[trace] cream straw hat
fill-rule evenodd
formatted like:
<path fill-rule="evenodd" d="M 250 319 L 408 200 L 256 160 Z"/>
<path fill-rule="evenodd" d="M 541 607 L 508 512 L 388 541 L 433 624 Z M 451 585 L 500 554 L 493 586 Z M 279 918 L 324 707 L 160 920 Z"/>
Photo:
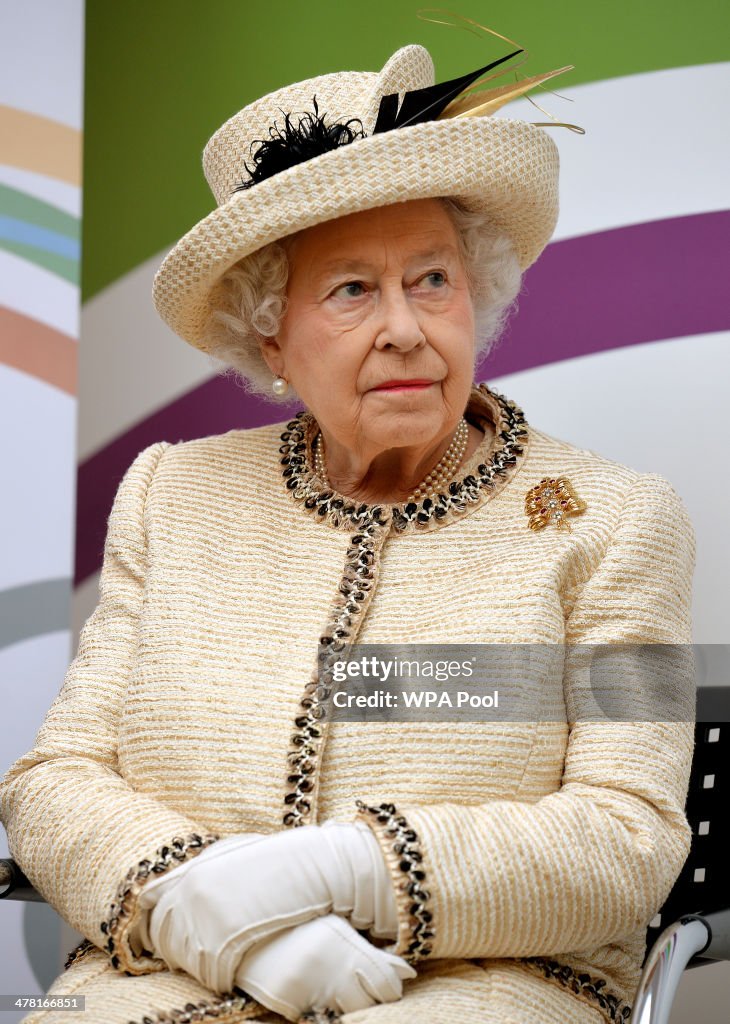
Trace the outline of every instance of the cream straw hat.
<path fill-rule="evenodd" d="M 521 120 L 484 116 L 558 71 L 455 100 L 480 74 L 516 55 L 512 54 L 462 79 L 434 87 L 434 66 L 428 51 L 418 44 L 400 48 L 379 72 L 344 72 L 328 74 L 281 88 L 251 103 L 225 122 L 208 141 L 203 154 L 204 173 L 219 206 L 184 235 L 163 261 L 153 281 L 153 301 L 160 316 L 180 338 L 205 351 L 204 331 L 217 281 L 235 262 L 271 242 L 316 224 L 362 210 L 418 198 L 445 196 L 457 198 L 468 209 L 487 211 L 495 225 L 511 237 L 523 271 L 537 259 L 553 234 L 558 214 L 558 150 L 552 138 L 540 126 Z M 316 156 L 298 155 L 299 161 L 252 183 L 250 173 L 256 166 L 256 144 L 283 130 L 289 113 L 294 123 L 305 111 L 316 112 L 327 125 L 347 122 L 361 134 L 355 139 Z M 430 87 L 431 92 L 404 99 L 404 94 Z M 450 103 L 434 101 L 434 95 L 445 92 Z M 408 112 L 421 107 L 417 122 Z"/>

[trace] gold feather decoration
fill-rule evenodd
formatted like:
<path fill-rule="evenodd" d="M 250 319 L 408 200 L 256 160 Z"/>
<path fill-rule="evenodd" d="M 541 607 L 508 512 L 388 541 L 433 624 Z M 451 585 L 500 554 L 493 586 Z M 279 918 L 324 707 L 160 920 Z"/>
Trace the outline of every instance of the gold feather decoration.
<path fill-rule="evenodd" d="M 545 122 L 529 122 L 538 127 L 565 127 L 579 134 L 586 134 L 581 126 L 559 121 L 537 104 L 527 93 L 533 89 L 543 87 L 543 83 L 573 69 L 575 65 L 568 65 L 552 71 L 527 77 L 512 83 L 504 84 L 487 89 L 481 88 L 488 82 L 510 71 L 514 71 L 529 58 L 528 50 L 515 41 L 465 16 L 439 8 L 422 8 L 416 14 L 421 20 L 450 27 L 461 28 L 474 34 L 488 33 L 518 48 L 524 55 L 520 61 L 509 68 L 499 70 L 474 82 L 444 108 L 436 119 L 483 116 L 489 116 L 511 101 L 523 95 L 552 120 Z M 425 17 L 429 13 L 440 14 L 441 18 Z"/>

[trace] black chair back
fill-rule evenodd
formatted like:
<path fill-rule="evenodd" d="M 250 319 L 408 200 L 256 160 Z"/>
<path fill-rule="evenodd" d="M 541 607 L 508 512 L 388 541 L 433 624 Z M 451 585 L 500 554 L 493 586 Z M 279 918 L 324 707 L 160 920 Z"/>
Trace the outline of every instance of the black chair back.
<path fill-rule="evenodd" d="M 673 888 L 663 906 L 647 930 L 647 955 L 662 930 L 685 914 L 707 914 L 730 907 L 730 686 L 697 688 L 697 720 L 695 728 L 695 747 L 685 813 L 692 828 L 692 841 L 689 855 Z M 692 967 L 711 961 L 695 956 L 687 966 Z"/>

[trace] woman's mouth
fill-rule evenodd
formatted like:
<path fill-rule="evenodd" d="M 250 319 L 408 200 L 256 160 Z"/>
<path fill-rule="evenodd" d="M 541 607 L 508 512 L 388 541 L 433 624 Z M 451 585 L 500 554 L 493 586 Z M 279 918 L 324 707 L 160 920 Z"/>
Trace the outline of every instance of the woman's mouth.
<path fill-rule="evenodd" d="M 372 390 L 393 392 L 400 391 L 411 391 L 422 390 L 431 386 L 434 382 L 430 380 L 422 379 L 407 379 L 402 380 L 389 380 L 374 388 Z"/>

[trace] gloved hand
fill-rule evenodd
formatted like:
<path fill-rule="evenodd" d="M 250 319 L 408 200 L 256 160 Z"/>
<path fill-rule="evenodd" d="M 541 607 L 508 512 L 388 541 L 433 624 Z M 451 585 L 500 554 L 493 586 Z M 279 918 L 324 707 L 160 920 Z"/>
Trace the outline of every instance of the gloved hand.
<path fill-rule="evenodd" d="M 147 882 L 138 902 L 140 916 L 130 931 L 129 940 L 133 953 L 138 957 L 144 949 L 158 956 L 163 956 L 151 936 L 151 918 L 162 897 L 173 890 L 185 873 L 189 871 L 195 858 L 191 858 Z M 266 837 L 265 833 L 240 833 L 215 842 L 215 846 L 219 848 L 234 846 L 238 849 L 250 842 Z M 203 856 L 211 847 L 206 847 L 198 856 Z"/>
<path fill-rule="evenodd" d="M 377 839 L 365 822 L 344 823 L 332 821 L 319 825 L 307 825 L 266 835 L 248 833 L 216 841 L 194 858 L 157 879 L 147 882 L 138 899 L 142 910 L 153 908 L 142 943 L 164 959 L 171 969 L 181 968 L 218 993 L 230 992 L 240 960 L 251 947 L 274 934 L 331 912 L 347 918 L 355 929 L 369 929 L 375 937 L 395 938 L 397 934 L 397 911 L 391 880 Z"/>
<path fill-rule="evenodd" d="M 330 914 L 311 920 L 256 944 L 243 958 L 235 974 L 235 985 L 265 1006 L 291 1021 L 297 1021 L 303 1012 L 328 1008 L 343 1013 L 369 1007 L 377 1003 L 397 1001 L 402 995 L 402 980 L 416 978 L 417 972 L 405 960 L 374 946 L 341 917 Z"/>

